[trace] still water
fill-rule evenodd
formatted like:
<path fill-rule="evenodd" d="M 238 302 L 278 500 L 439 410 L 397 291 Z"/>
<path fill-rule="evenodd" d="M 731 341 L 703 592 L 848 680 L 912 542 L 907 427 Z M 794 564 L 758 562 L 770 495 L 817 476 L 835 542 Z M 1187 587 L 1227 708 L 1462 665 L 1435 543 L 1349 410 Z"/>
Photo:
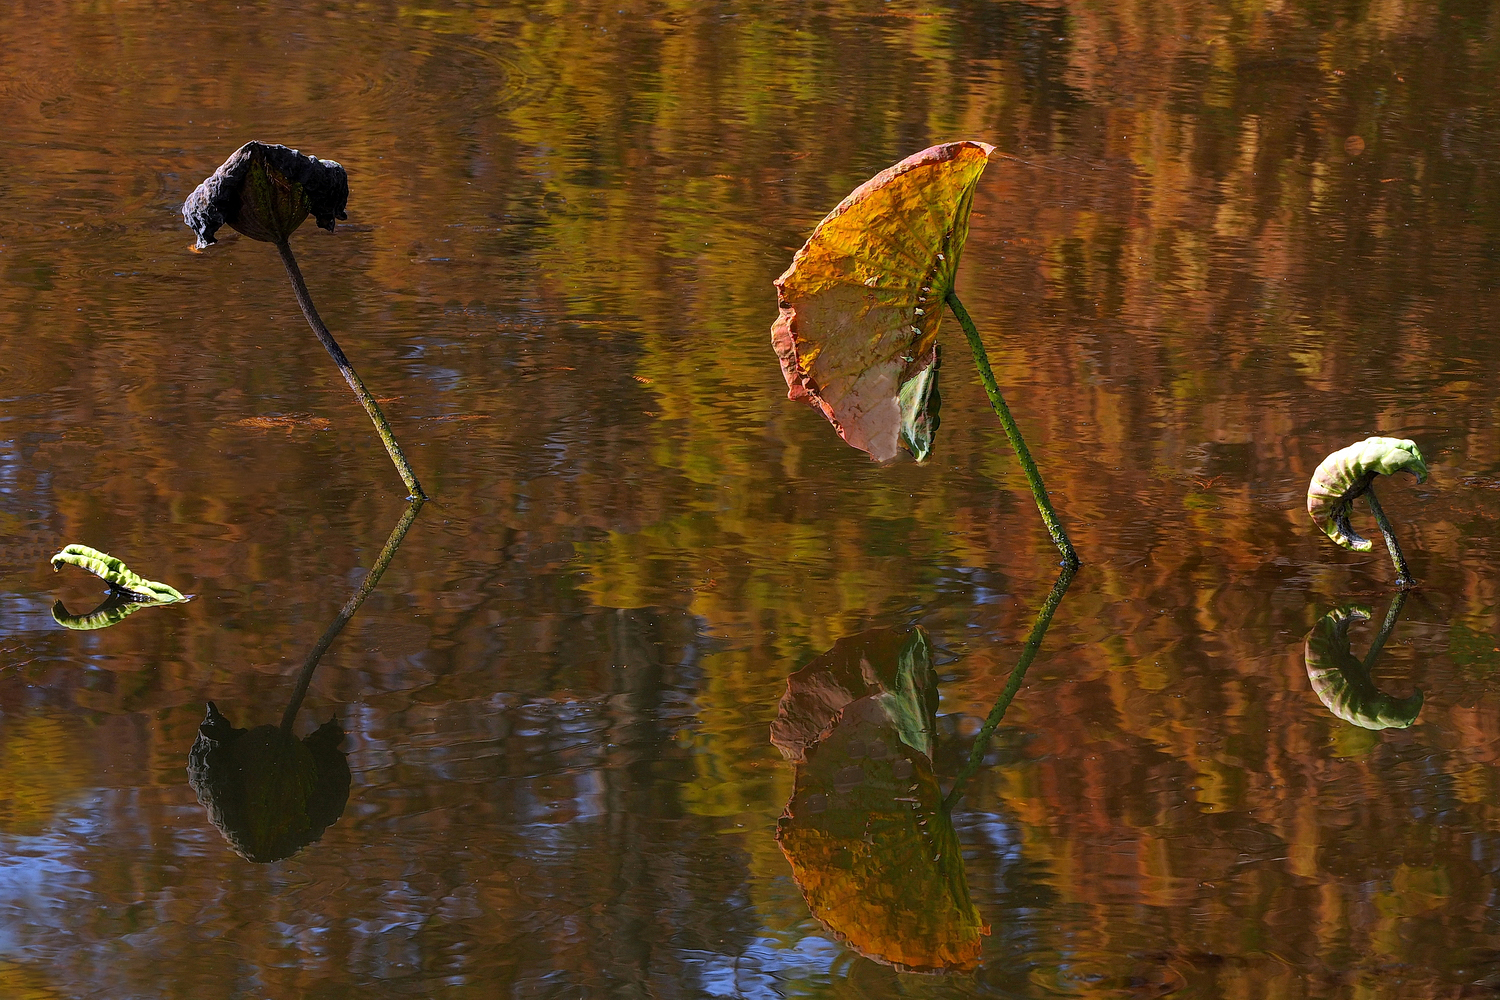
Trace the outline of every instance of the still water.
<path fill-rule="evenodd" d="M 1500 10 L 1473 0 L 1389 0 L 1339 5 L 1149 0 L 1126 4 L 976 2 L 356 4 L 62 3 L 0 13 L 0 993 L 23 998 L 1484 996 L 1500 987 L 1500 546 Z M 1000 147 L 979 186 L 958 285 L 1083 561 L 987 750 L 973 747 L 1057 578 L 1057 558 L 951 319 L 946 322 L 942 428 L 930 459 L 875 465 L 787 394 L 769 340 L 776 278 L 822 215 L 864 178 L 928 144 L 967 137 Z M 305 658 L 379 556 L 407 504 L 377 438 L 300 316 L 273 248 L 233 235 L 195 255 L 178 206 L 233 149 L 255 137 L 341 160 L 350 175 L 349 219 L 330 234 L 305 225 L 292 240 L 319 309 L 378 397 L 430 495 L 375 588 L 320 661 L 293 727 L 300 738 L 333 718 L 346 733 L 347 799 L 321 837 L 281 861 L 254 864 L 234 852 L 189 784 L 189 753 L 210 700 L 235 727 L 278 723 Z M 1415 439 L 1433 475 L 1382 486 L 1417 581 L 1365 683 L 1422 706 L 1410 728 L 1364 729 L 1327 709 L 1309 674 L 1364 657 L 1395 593 L 1389 559 L 1335 549 L 1302 510 L 1309 474 L 1326 453 L 1375 433 Z M 862 956 L 809 865 L 822 818 L 879 848 L 846 896 L 891 938 L 923 923 L 876 909 L 949 905 L 966 971 L 916 976 Z M 860 655 L 911 711 L 855 714 L 800 764 L 780 708 L 790 675 L 856 678 Z M 196 597 L 87 632 L 57 624 L 102 598 L 99 581 L 47 558 L 71 541 L 93 545 Z"/>

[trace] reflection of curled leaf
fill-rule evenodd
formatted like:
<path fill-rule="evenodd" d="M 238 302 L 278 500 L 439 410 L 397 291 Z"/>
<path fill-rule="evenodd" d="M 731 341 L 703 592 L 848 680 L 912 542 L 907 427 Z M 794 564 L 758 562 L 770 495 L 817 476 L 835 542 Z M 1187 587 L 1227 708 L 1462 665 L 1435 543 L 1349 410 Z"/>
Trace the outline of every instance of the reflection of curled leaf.
<path fill-rule="evenodd" d="M 251 141 L 239 148 L 190 194 L 182 208 L 185 223 L 196 232 L 200 249 L 216 243 L 215 232 L 225 223 L 252 239 L 275 243 L 286 241 L 311 211 L 319 227 L 333 231 L 336 219 L 345 219 L 348 190 L 346 171 L 338 162 L 316 158 L 282 145 Z"/>
<path fill-rule="evenodd" d="M 188 600 L 186 596 L 168 585 L 148 580 L 133 572 L 119 559 L 85 545 L 70 544 L 51 558 L 51 564 L 55 572 L 64 564 L 76 566 L 102 579 L 112 587 L 129 594 L 134 599 L 157 603 L 170 603 Z"/>
<path fill-rule="evenodd" d="M 834 646 L 788 677 L 787 687 L 771 727 L 771 740 L 788 760 L 802 761 L 808 749 L 834 725 L 845 706 L 862 697 L 878 698 L 894 721 L 904 743 L 916 750 L 931 756 L 938 693 L 930 640 L 919 626 L 901 628 L 872 629 L 837 641 Z"/>
<path fill-rule="evenodd" d="M 262 863 L 284 859 L 318 838 L 344 811 L 350 787 L 350 772 L 345 755 L 339 748 L 346 734 L 334 719 L 300 741 L 280 727 L 265 725 L 248 730 L 233 727 L 211 701 L 190 754 L 189 781 L 210 818 L 234 850 L 247 860 Z"/>
<path fill-rule="evenodd" d="M 1372 543 L 1355 532 L 1349 521 L 1353 501 L 1368 491 L 1376 476 L 1405 471 L 1413 473 L 1419 483 L 1425 480 L 1428 470 L 1422 455 L 1412 440 L 1385 437 L 1370 437 L 1360 442 L 1330 454 L 1317 467 L 1310 482 L 1307 495 L 1307 508 L 1311 517 L 1335 544 L 1357 551 L 1369 551 Z"/>
<path fill-rule="evenodd" d="M 1309 633 L 1305 642 L 1305 666 L 1313 689 L 1325 706 L 1337 717 L 1356 726 L 1372 730 L 1409 727 L 1415 722 L 1423 703 L 1423 693 L 1419 690 L 1405 699 L 1398 699 L 1377 689 L 1365 664 L 1351 653 L 1348 630 L 1352 622 L 1370 620 L 1370 610 L 1361 606 L 1349 606 L 1334 610 L 1323 616 Z"/>
<path fill-rule="evenodd" d="M 116 624 L 140 609 L 171 602 L 142 600 L 114 590 L 97 606 L 91 611 L 80 615 L 71 614 L 60 599 L 52 606 L 52 614 L 55 621 L 67 628 L 81 631 L 101 629 Z"/>
<path fill-rule="evenodd" d="M 930 147 L 899 162 L 859 186 L 821 221 L 776 283 L 780 313 L 771 335 L 792 400 L 805 400 L 822 412 L 846 441 L 881 462 L 894 458 L 902 445 L 920 460 L 928 454 L 937 424 L 937 331 L 966 237 L 974 190 L 994 148 L 982 142 L 961 141 Z"/>
<path fill-rule="evenodd" d="M 928 756 L 907 745 L 890 713 L 890 703 L 872 695 L 846 705 L 832 730 L 807 751 L 805 762 L 797 765 L 794 792 L 777 827 L 777 838 L 812 914 L 842 942 L 869 958 L 905 971 L 971 970 L 978 965 L 983 937 L 990 932 L 969 896 L 960 846 Z"/>

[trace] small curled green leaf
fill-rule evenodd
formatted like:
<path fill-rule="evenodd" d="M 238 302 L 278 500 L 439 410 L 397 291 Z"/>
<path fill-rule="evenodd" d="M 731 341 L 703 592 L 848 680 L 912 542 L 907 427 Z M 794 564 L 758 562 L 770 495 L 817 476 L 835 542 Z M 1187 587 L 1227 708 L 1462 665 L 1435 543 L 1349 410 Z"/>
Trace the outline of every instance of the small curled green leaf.
<path fill-rule="evenodd" d="M 82 631 L 98 630 L 116 624 L 140 609 L 152 606 L 161 602 L 139 600 L 118 592 L 112 592 L 106 600 L 90 612 L 79 614 L 70 613 L 60 599 L 52 606 L 52 616 L 57 623 L 71 630 Z"/>
<path fill-rule="evenodd" d="M 110 587 L 127 595 L 133 601 L 158 603 L 172 603 L 185 601 L 190 598 L 166 584 L 148 580 L 133 572 L 119 559 L 85 545 L 69 544 L 50 559 L 54 572 L 64 564 L 76 566 L 104 580 Z"/>
<path fill-rule="evenodd" d="M 1413 440 L 1384 437 L 1370 437 L 1360 442 L 1330 454 L 1317 467 L 1309 484 L 1307 496 L 1307 512 L 1329 538 L 1340 546 L 1356 551 L 1369 551 L 1373 544 L 1354 530 L 1349 520 L 1353 501 L 1368 492 L 1376 476 L 1404 471 L 1413 473 L 1419 483 L 1425 481 L 1429 469 Z"/>

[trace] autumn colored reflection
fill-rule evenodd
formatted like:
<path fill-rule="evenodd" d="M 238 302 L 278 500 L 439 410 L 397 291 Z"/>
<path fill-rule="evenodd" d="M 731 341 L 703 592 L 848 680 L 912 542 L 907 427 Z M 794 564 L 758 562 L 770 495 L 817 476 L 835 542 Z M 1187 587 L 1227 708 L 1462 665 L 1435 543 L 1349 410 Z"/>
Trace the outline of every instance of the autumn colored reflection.
<path fill-rule="evenodd" d="M 64 3 L 1 11 L 0 285 L 0 983 L 35 996 L 893 996 L 918 986 L 838 945 L 812 917 L 774 836 L 794 779 L 765 736 L 790 668 L 873 626 L 914 621 L 935 638 L 934 774 L 957 774 L 1055 576 L 1056 555 L 966 356 L 943 356 L 942 430 L 926 463 L 873 464 L 787 395 L 767 334 L 777 312 L 772 283 L 829 208 L 864 178 L 926 145 L 969 138 L 998 147 L 976 191 L 958 286 L 1084 565 L 952 821 L 984 939 L 976 970 L 919 987 L 948 995 L 1362 995 L 1451 996 L 1496 982 L 1500 584 L 1500 341 L 1500 24 L 1493 6 L 1416 0 L 1336 7 L 1153 0 L 1111 5 L 840 0 L 798 5 L 662 2 L 297 7 Z M 432 503 L 308 685 L 306 717 L 340 723 L 353 779 L 347 809 L 312 848 L 268 865 L 230 852 L 197 803 L 183 766 L 209 699 L 240 725 L 285 700 L 308 648 L 379 553 L 405 502 L 361 413 L 288 302 L 279 263 L 263 254 L 193 255 L 178 209 L 195 183 L 250 138 L 334 151 L 349 173 L 349 219 L 334 233 L 298 232 L 320 311 L 373 387 Z M 1383 603 L 1389 567 L 1334 550 L 1306 517 L 1305 484 L 1324 454 L 1372 434 L 1417 441 L 1432 475 L 1383 499 L 1419 583 L 1370 676 L 1379 691 L 1425 696 L 1413 726 L 1372 731 L 1330 715 L 1307 680 L 1306 637 L 1332 608 Z M 98 589 L 46 568 L 63 543 L 135 555 L 195 600 L 89 632 L 64 629 L 50 610 L 92 608 Z"/>

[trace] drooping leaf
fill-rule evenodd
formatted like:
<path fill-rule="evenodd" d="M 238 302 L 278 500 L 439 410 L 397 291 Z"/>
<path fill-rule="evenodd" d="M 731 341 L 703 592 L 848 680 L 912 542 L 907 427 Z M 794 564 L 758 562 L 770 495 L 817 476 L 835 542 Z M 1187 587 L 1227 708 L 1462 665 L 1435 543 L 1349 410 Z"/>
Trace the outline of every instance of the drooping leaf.
<path fill-rule="evenodd" d="M 347 173 L 339 163 L 303 154 L 284 145 L 250 141 L 237 150 L 192 192 L 182 207 L 185 223 L 196 233 L 199 250 L 216 243 L 215 232 L 226 223 L 249 238 L 274 243 L 285 241 L 311 212 L 319 226 L 332 232 L 336 219 L 345 219 L 348 194 Z"/>
<path fill-rule="evenodd" d="M 1314 521 L 1337 545 L 1356 551 L 1369 551 L 1373 544 L 1353 529 L 1349 520 L 1353 501 L 1368 491 L 1376 476 L 1405 471 L 1413 473 L 1419 483 L 1425 481 L 1428 470 L 1422 455 L 1412 440 L 1385 437 L 1369 437 L 1362 441 L 1330 454 L 1317 467 L 1310 482 L 1307 495 L 1307 509 Z"/>
<path fill-rule="evenodd" d="M 211 701 L 190 754 L 189 782 L 209 816 L 231 847 L 248 861 L 263 863 L 284 859 L 320 837 L 323 831 L 340 817 L 347 803 L 351 775 L 345 755 L 339 748 L 346 734 L 333 719 L 301 741 L 277 726 L 263 725 L 249 730 L 234 727 Z"/>
<path fill-rule="evenodd" d="M 804 761 L 807 750 L 831 729 L 846 706 L 860 698 L 873 697 L 883 704 L 906 745 L 928 756 L 932 754 L 938 691 L 930 640 L 920 626 L 872 629 L 837 641 L 834 646 L 791 675 L 771 728 L 771 740 L 788 760 Z"/>
<path fill-rule="evenodd" d="M 1305 642 L 1305 666 L 1314 691 L 1326 707 L 1337 717 L 1356 726 L 1371 730 L 1409 727 L 1415 722 L 1425 698 L 1420 690 L 1402 700 L 1377 690 L 1367 666 L 1351 653 L 1348 631 L 1352 622 L 1370 620 L 1370 610 L 1362 606 L 1349 606 L 1334 610 L 1323 616 L 1309 633 Z"/>
<path fill-rule="evenodd" d="M 990 931 L 970 899 L 960 846 L 927 755 L 912 748 L 899 731 L 887 701 L 873 695 L 849 703 L 825 737 L 807 750 L 805 762 L 797 766 L 793 795 L 778 825 L 777 839 L 813 916 L 842 942 L 867 957 L 902 970 L 924 972 L 972 970 L 979 962 L 983 937 Z"/>
<path fill-rule="evenodd" d="M 119 559 L 85 545 L 69 544 L 51 558 L 50 562 L 55 572 L 64 564 L 76 566 L 102 579 L 113 588 L 130 594 L 134 599 L 157 603 L 169 603 L 185 601 L 190 598 L 168 585 L 148 580 L 133 572 Z"/>
<path fill-rule="evenodd" d="M 804 399 L 822 412 L 846 441 L 880 461 L 890 460 L 903 446 L 921 461 L 929 453 L 938 421 L 936 335 L 967 235 L 974 189 L 994 147 L 981 142 L 963 141 L 930 147 L 899 162 L 858 187 L 823 219 L 777 282 L 779 314 L 771 335 L 792 400 Z"/>

